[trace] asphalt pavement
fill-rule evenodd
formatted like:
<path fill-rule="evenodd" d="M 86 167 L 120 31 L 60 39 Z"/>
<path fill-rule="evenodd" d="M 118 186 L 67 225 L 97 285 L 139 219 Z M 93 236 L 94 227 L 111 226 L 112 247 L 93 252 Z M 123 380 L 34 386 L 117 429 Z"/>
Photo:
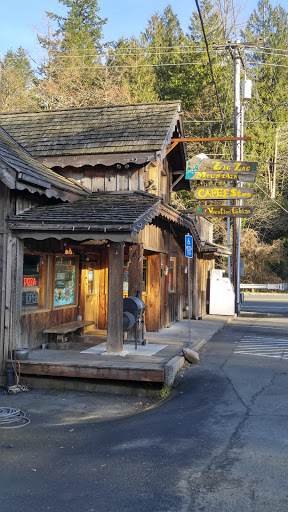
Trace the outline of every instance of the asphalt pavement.
<path fill-rule="evenodd" d="M 27 511 L 112 512 L 243 512 L 288 512 L 287 474 L 288 444 L 287 430 L 288 376 L 287 368 L 288 318 L 243 318 L 239 317 L 219 331 L 200 349 L 200 365 L 186 365 L 179 373 L 173 390 L 168 399 L 149 404 L 138 397 L 114 397 L 115 410 L 104 416 L 97 414 L 99 395 L 80 393 L 76 408 L 70 392 L 50 391 L 23 393 L 15 396 L 1 395 L 1 405 L 12 404 L 21 408 L 30 395 L 31 404 L 25 411 L 32 422 L 20 428 L 1 429 L 0 456 L 0 500 L 1 512 Z M 128 398 L 134 401 L 135 410 L 131 414 L 123 415 L 124 405 Z"/>
<path fill-rule="evenodd" d="M 241 314 L 245 313 L 247 314 L 252 313 L 254 314 L 269 315 L 288 316 L 288 293 L 250 293 L 244 292 L 244 301 L 241 308 Z"/>

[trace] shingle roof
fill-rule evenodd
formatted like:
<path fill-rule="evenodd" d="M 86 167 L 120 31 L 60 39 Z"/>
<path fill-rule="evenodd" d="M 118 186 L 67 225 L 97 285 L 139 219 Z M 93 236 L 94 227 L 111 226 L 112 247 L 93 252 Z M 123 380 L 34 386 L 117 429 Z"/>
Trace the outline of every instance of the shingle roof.
<path fill-rule="evenodd" d="M 24 147 L 35 157 L 63 155 L 100 154 L 131 152 L 160 151 L 169 143 L 179 115 L 180 101 L 171 101 L 171 102 L 87 108 L 53 111 L 45 111 L 29 113 L 12 113 L 0 115 L 0 124 Z"/>
<path fill-rule="evenodd" d="M 157 196 L 143 192 L 123 192 L 121 193 L 98 193 L 92 196 L 69 203 L 64 203 L 51 206 L 36 207 L 16 215 L 10 214 L 8 218 L 8 224 L 12 230 L 25 232 L 25 236 L 29 238 L 29 232 L 48 233 L 57 232 L 57 236 L 64 238 L 70 235 L 71 239 L 79 233 L 84 234 L 84 238 L 93 238 L 93 234 L 101 233 L 105 238 L 109 238 L 109 233 L 123 233 L 123 240 L 129 236 L 134 236 L 157 216 L 163 217 L 170 223 L 176 223 L 183 228 L 195 230 L 194 224 L 180 216 L 175 209 L 167 205 Z"/>
<path fill-rule="evenodd" d="M 22 181 L 26 181 L 32 184 L 39 185 L 47 189 L 51 187 L 51 185 L 67 192 L 79 194 L 87 194 L 80 187 L 46 167 L 31 157 L 31 155 L 16 142 L 11 137 L 8 133 L 0 127 L 0 160 L 8 165 L 18 173 L 18 179 L 21 176 Z"/>
<path fill-rule="evenodd" d="M 31 209 L 17 215 L 9 215 L 10 225 L 15 229 L 23 227 L 23 221 L 27 227 L 33 229 L 33 225 L 37 224 L 37 229 L 42 230 L 46 230 L 49 226 L 56 225 L 59 230 L 73 227 L 77 229 L 92 230 L 116 230 L 120 229 L 127 230 L 131 230 L 136 226 L 138 231 L 143 228 L 145 224 L 150 222 L 157 213 L 161 200 L 156 196 L 146 193 L 135 192 L 133 193 L 99 193 L 84 199 L 77 200 L 72 203 L 64 203 L 51 206 L 37 207 Z"/>

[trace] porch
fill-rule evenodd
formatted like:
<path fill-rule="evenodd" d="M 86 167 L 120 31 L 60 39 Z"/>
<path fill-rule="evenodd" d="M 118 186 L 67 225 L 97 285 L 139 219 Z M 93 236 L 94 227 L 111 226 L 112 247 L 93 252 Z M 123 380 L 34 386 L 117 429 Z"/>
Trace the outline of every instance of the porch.
<path fill-rule="evenodd" d="M 101 388 L 114 382 L 115 386 L 125 384 L 129 386 L 145 384 L 159 386 L 172 384 L 177 372 L 184 364 L 182 349 L 188 345 L 189 335 L 189 329 L 188 320 L 182 320 L 159 332 L 146 333 L 147 345 L 138 344 L 137 350 L 133 343 L 125 343 L 123 349 L 123 355 L 105 355 L 105 346 L 107 335 L 106 331 L 90 331 L 86 336 L 76 337 L 69 344 L 69 350 L 34 349 L 30 353 L 28 359 L 20 362 L 20 373 L 21 383 L 26 383 L 32 387 L 41 387 L 41 381 L 44 377 L 50 381 L 49 387 L 60 387 L 59 382 L 65 383 L 69 382 L 69 389 L 87 389 L 86 383 L 101 383 Z M 203 321 L 191 320 L 191 333 L 192 348 L 197 350 L 217 331 L 224 326 L 227 321 L 227 317 L 210 316 L 207 315 Z M 7 365 L 12 366 L 12 360 L 7 360 Z"/>

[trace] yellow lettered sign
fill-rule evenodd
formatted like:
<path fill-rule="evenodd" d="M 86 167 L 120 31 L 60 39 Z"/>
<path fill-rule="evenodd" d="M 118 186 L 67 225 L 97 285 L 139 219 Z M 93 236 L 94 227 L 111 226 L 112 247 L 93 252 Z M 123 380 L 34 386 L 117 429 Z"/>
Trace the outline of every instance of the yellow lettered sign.
<path fill-rule="evenodd" d="M 250 188 L 246 187 L 231 187 L 219 188 L 201 187 L 196 189 L 194 193 L 194 198 L 202 200 L 207 200 L 214 199 L 212 200 L 234 199 L 250 199 L 253 195 L 254 191 Z"/>

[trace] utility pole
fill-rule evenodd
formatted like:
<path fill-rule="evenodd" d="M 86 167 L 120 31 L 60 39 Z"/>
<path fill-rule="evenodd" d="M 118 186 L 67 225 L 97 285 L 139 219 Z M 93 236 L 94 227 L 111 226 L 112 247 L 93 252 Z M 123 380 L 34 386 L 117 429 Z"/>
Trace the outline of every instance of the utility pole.
<path fill-rule="evenodd" d="M 259 37 L 259 41 L 255 43 L 237 41 L 234 43 L 228 42 L 228 44 L 220 45 L 213 44 L 213 49 L 220 50 L 229 50 L 229 51 L 234 63 L 234 104 L 233 127 L 233 136 L 236 137 L 244 136 L 244 110 L 243 112 L 243 116 L 241 116 L 241 101 L 240 97 L 241 85 L 241 64 L 244 71 L 245 69 L 244 63 L 241 54 L 241 49 L 250 48 L 254 48 L 262 45 L 263 41 Z M 239 317 L 240 311 L 240 257 L 241 235 L 241 218 L 233 218 L 233 241 L 232 264 L 232 282 L 235 293 L 235 312 Z M 243 145 L 241 146 L 240 140 L 235 140 L 233 143 L 233 157 L 235 161 L 243 160 Z M 230 218 L 227 218 L 227 245 L 230 249 Z M 231 273 L 230 264 L 230 259 L 228 259 L 228 277 L 230 278 Z M 235 182 L 233 186 L 241 186 L 241 182 Z M 234 204 L 238 204 L 236 200 Z"/>
<path fill-rule="evenodd" d="M 241 55 L 238 47 L 239 41 L 237 41 L 233 49 L 234 71 L 234 106 L 233 129 L 233 137 L 240 137 L 241 133 L 241 101 L 240 97 L 241 77 Z M 240 235 L 241 218 L 234 218 L 233 219 L 233 266 L 232 264 L 233 285 L 235 293 L 235 312 L 239 317 L 240 309 L 240 244 L 241 242 Z M 240 141 L 234 141 L 233 146 L 233 157 L 235 161 L 240 161 L 241 155 L 241 145 Z M 237 182 L 233 185 L 239 186 L 241 185 Z M 235 200 L 235 206 L 239 202 Z"/>

